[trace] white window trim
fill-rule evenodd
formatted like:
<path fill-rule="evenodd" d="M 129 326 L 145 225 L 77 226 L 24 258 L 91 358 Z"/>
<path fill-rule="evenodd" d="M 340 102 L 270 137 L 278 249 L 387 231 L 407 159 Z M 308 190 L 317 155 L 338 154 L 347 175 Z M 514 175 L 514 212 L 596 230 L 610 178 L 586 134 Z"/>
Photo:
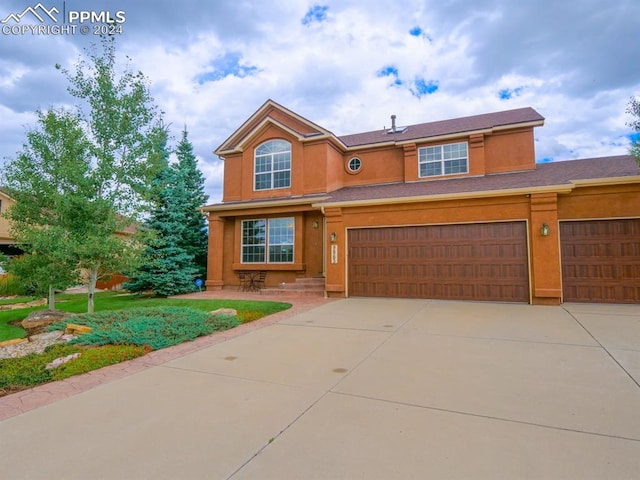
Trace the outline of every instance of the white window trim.
<path fill-rule="evenodd" d="M 244 260 L 244 251 L 245 247 L 257 247 L 261 246 L 264 247 L 265 255 L 266 259 L 267 245 L 267 224 L 266 219 L 262 218 L 257 219 L 252 219 L 242 220 L 241 223 L 240 235 L 241 247 L 240 257 L 241 263 L 246 264 L 261 264 L 266 262 L 252 262 Z M 264 243 L 258 244 L 244 244 L 244 226 L 245 222 L 252 222 L 255 221 L 265 221 L 265 239 Z"/>
<path fill-rule="evenodd" d="M 271 218 L 258 218 L 246 219 L 241 221 L 240 236 L 241 245 L 240 258 L 240 263 L 249 265 L 266 264 L 295 264 L 295 217 L 273 217 Z M 290 244 L 276 244 L 279 245 L 291 245 L 292 249 L 292 261 L 287 261 L 273 262 L 269 260 L 269 247 L 271 246 L 269 242 L 269 220 L 275 220 L 278 219 L 289 219 L 292 221 L 293 231 L 293 242 Z M 265 221 L 265 243 L 259 244 L 245 244 L 243 235 L 244 227 L 244 223 L 248 221 Z M 244 260 L 244 246 L 264 246 L 264 261 L 250 262 Z"/>
<path fill-rule="evenodd" d="M 464 142 L 460 142 L 435 145 L 429 145 L 418 148 L 418 178 L 433 178 L 447 176 L 469 174 L 469 153 L 468 142 Z M 443 147 L 451 145 L 460 145 L 465 144 L 466 153 L 466 157 L 459 157 L 448 159 L 444 159 L 442 154 L 440 160 L 435 161 L 420 160 L 421 151 L 426 151 L 427 148 L 434 148 L 438 147 L 442 150 Z M 445 173 L 445 162 L 456 160 L 460 160 L 465 158 L 466 162 L 466 170 L 463 172 Z M 421 166 L 434 163 L 440 163 L 442 173 L 435 175 L 421 175 Z"/>

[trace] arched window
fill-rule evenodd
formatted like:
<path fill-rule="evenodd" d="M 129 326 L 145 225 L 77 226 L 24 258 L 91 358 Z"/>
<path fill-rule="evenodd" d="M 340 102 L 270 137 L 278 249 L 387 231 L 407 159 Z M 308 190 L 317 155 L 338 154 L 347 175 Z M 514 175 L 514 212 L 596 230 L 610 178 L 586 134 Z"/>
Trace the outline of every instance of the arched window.
<path fill-rule="evenodd" d="M 270 140 L 257 147 L 255 151 L 254 174 L 254 190 L 261 190 L 283 188 L 287 188 L 291 186 L 291 144 L 283 140 Z"/>

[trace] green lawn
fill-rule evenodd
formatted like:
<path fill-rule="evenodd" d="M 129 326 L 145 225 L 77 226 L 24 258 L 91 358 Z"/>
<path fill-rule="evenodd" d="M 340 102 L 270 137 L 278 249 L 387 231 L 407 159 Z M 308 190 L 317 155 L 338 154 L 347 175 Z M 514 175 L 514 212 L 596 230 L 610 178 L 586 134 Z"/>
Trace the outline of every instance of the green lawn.
<path fill-rule="evenodd" d="M 120 292 L 101 292 L 96 294 L 95 301 L 95 311 L 99 311 L 124 309 L 142 307 L 165 306 L 177 306 L 188 307 L 204 311 L 211 311 L 220 308 L 232 308 L 238 311 L 238 320 L 242 323 L 255 320 L 268 315 L 290 308 L 290 304 L 281 302 L 230 300 L 219 299 L 213 300 L 198 300 L 153 298 L 130 295 L 124 295 Z M 24 319 L 31 311 L 45 309 L 46 306 L 13 310 L 0 310 L 0 341 L 26 337 L 26 331 L 8 324 L 10 322 Z M 85 313 L 87 306 L 87 294 L 61 294 L 56 296 L 56 308 L 65 312 L 78 313 Z"/>

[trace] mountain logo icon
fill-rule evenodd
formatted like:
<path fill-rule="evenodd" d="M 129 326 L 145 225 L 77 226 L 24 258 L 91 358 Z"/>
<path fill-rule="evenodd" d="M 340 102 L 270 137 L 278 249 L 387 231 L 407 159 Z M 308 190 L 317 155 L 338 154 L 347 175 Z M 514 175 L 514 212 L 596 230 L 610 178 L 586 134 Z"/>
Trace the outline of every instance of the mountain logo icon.
<path fill-rule="evenodd" d="M 41 2 L 32 7 L 28 6 L 23 12 L 19 14 L 12 13 L 8 15 L 5 19 L 1 20 L 0 23 L 5 24 L 12 20 L 16 23 L 20 23 L 23 18 L 28 14 L 35 16 L 41 23 L 45 23 L 47 17 L 53 21 L 53 22 L 57 23 L 58 21 L 55 15 L 59 13 L 59 10 L 55 7 L 48 9 L 43 6 Z"/>

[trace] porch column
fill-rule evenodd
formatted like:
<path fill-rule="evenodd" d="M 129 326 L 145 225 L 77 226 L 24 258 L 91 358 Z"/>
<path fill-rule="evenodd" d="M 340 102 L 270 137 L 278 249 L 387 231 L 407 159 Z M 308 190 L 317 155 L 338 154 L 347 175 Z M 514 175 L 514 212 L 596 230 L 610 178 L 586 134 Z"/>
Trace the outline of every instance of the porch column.
<path fill-rule="evenodd" d="M 326 220 L 325 243 L 327 246 L 325 264 L 326 262 L 325 281 L 326 294 L 330 297 L 344 297 L 346 293 L 345 278 L 345 261 L 346 235 L 341 208 L 328 208 L 324 211 Z"/>
<path fill-rule="evenodd" d="M 562 278 L 560 256 L 559 225 L 557 207 L 557 193 L 545 193 L 543 194 L 532 194 L 530 199 L 531 205 L 530 239 L 533 292 L 532 299 L 532 304 L 560 305 L 562 296 Z"/>
<path fill-rule="evenodd" d="M 224 227 L 224 219 L 218 216 L 209 214 L 208 221 L 209 225 L 208 244 L 207 279 L 205 283 L 207 291 L 221 290 L 223 285 L 223 249 Z"/>

